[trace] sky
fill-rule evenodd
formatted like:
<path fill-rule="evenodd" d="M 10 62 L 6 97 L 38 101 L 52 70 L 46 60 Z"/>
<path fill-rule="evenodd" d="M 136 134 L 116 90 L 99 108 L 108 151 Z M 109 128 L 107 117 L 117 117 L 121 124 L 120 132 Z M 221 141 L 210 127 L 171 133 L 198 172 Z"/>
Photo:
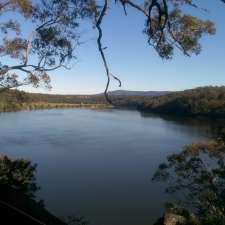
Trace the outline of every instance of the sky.
<path fill-rule="evenodd" d="M 143 15 L 134 10 L 128 10 L 128 16 L 124 16 L 122 7 L 116 6 L 111 6 L 108 14 L 105 18 L 103 26 L 103 42 L 106 47 L 105 53 L 112 73 L 119 77 L 122 81 L 122 85 L 121 89 L 126 90 L 153 91 L 163 91 L 161 90 L 174 91 L 188 89 L 201 86 L 215 85 L 220 86 L 225 84 L 225 28 L 224 24 L 225 18 L 225 5 L 218 0 L 198 0 L 201 5 L 209 10 L 209 12 L 201 12 L 200 14 L 193 8 L 192 13 L 199 15 L 204 18 L 212 19 L 216 23 L 217 32 L 215 36 L 204 36 L 201 41 L 203 49 L 200 55 L 189 57 L 183 56 L 181 53 L 177 52 L 172 60 L 167 61 L 160 59 L 154 49 L 148 45 L 146 37 L 143 33 L 144 23 Z M 54 94 L 87 94 L 100 93 L 104 91 L 106 83 L 106 77 L 101 59 L 96 45 L 97 31 L 92 29 L 91 25 L 84 24 L 81 28 L 81 41 L 84 42 L 77 50 L 77 61 L 73 63 L 73 66 L 71 70 L 60 69 L 51 73 L 52 83 L 52 90 L 47 90 L 43 88 L 34 89 L 29 87 L 23 90 L 34 92 L 40 92 Z M 112 80 L 109 90 L 115 90 L 119 89 L 117 83 Z"/>

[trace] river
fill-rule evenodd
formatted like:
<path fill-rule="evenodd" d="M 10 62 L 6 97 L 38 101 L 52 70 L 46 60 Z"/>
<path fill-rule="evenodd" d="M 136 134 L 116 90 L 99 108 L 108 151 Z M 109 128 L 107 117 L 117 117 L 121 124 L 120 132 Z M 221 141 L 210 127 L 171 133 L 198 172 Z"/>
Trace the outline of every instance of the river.
<path fill-rule="evenodd" d="M 41 188 L 38 194 L 38 198 L 43 199 L 47 208 L 57 216 L 75 215 L 84 216 L 94 225 L 151 225 L 163 212 L 163 206 L 167 197 L 164 193 L 164 184 L 152 183 L 151 178 L 158 165 L 165 160 L 168 154 L 182 150 L 183 146 L 193 142 L 207 140 L 212 136 L 211 130 L 215 123 L 199 119 L 164 118 L 147 114 L 142 114 L 136 111 L 108 109 L 104 110 L 72 109 L 55 109 L 50 110 L 25 111 L 0 114 L 0 141 L 1 153 L 14 158 L 26 158 L 37 164 L 37 181 Z"/>

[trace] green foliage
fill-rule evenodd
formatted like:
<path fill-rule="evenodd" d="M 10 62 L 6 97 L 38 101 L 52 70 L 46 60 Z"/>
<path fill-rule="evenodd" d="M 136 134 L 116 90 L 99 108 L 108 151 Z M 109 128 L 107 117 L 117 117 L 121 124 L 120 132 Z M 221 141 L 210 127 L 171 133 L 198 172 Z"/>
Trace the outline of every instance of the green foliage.
<path fill-rule="evenodd" d="M 178 92 L 174 92 L 172 93 L 154 97 L 148 96 L 136 96 L 114 95 L 110 96 L 114 105 L 118 107 L 133 108 L 137 109 L 141 111 L 146 111 L 156 113 L 184 116 L 198 116 L 221 117 L 225 117 L 225 87 L 207 87 L 199 88 Z M 5 92 L 0 95 L 0 111 L 14 111 L 24 109 L 53 108 L 88 107 L 110 107 L 102 95 L 58 95 L 38 94 L 34 94 L 16 91 L 12 91 Z"/>
<path fill-rule="evenodd" d="M 171 114 L 184 115 L 197 115 L 220 116 L 225 116 L 225 87 L 207 87 L 205 88 L 200 88 L 179 92 L 174 93 L 164 96 L 154 98 L 149 101 L 144 103 L 140 108 L 144 110 L 149 110 L 154 112 Z"/>
<path fill-rule="evenodd" d="M 8 204 L 22 211 L 36 219 L 46 224 L 63 225 L 85 225 L 89 223 L 82 217 L 77 217 L 73 216 L 67 218 L 66 223 L 56 217 L 54 215 L 47 211 L 44 205 L 44 201 L 37 201 L 35 195 L 39 188 L 36 183 L 36 169 L 37 165 L 31 163 L 31 161 L 23 159 L 10 159 L 8 156 L 2 155 L 0 157 L 0 190 L 1 194 L 0 201 Z M 2 219 L 7 218 L 7 221 L 11 221 L 17 219 L 23 224 L 28 224 L 29 221 L 31 225 L 35 222 L 28 216 L 21 216 L 19 212 L 15 213 L 13 210 L 11 211 L 7 208 L 5 210 L 1 202 L 1 210 L 3 209 L 5 213 Z M 9 216 L 13 215 L 12 219 L 7 217 L 11 217 Z"/>
<path fill-rule="evenodd" d="M 158 53 L 161 58 L 166 59 L 170 59 L 173 57 L 174 51 L 177 48 L 182 51 L 186 55 L 199 54 L 201 50 L 200 40 L 203 35 L 207 34 L 211 35 L 215 34 L 215 29 L 214 25 L 211 21 L 207 20 L 203 20 L 191 15 L 184 14 L 182 7 L 184 6 L 198 9 L 198 5 L 194 4 L 194 1 L 176 0 L 169 0 L 165 1 L 159 0 L 154 1 L 146 0 L 145 3 L 145 7 L 149 14 L 147 18 L 145 33 L 147 34 L 149 44 L 153 46 Z"/>
<path fill-rule="evenodd" d="M 41 109 L 64 108 L 77 108 L 81 107 L 96 108 L 110 108 L 111 106 L 107 104 L 103 96 L 88 96 L 82 95 L 84 96 L 74 95 L 59 95 L 37 94 L 27 93 L 20 91 L 10 90 L 3 92 L 0 96 L 0 112 L 16 111 L 21 110 L 30 110 Z"/>
<path fill-rule="evenodd" d="M 210 224 L 225 224 L 225 143 L 222 141 L 215 141 L 208 143 L 199 143 L 186 146 L 182 152 L 168 156 L 166 163 L 160 165 L 152 180 L 168 182 L 168 186 L 165 190 L 169 193 L 182 193 L 182 198 L 177 203 L 178 207 L 188 209 L 198 218 L 199 224 L 203 225 Z"/>
<path fill-rule="evenodd" d="M 8 224 L 14 224 L 16 220 L 20 224 L 37 224 L 33 220 L 43 222 L 43 224 L 65 225 L 67 224 L 63 222 L 46 210 L 45 206 L 43 201 L 37 201 L 35 194 L 39 188 L 36 183 L 36 165 L 27 160 L 23 159 L 10 159 L 9 157 L 1 155 L 0 158 L 0 190 L 1 194 L 0 198 L 1 204 L 1 217 L 2 221 L 8 221 Z"/>
<path fill-rule="evenodd" d="M 0 29 L 1 36 L 0 53 L 1 58 L 0 65 L 0 88 L 5 89 L 31 84 L 37 88 L 41 83 L 50 88 L 50 78 L 48 72 L 55 69 L 66 66 L 70 60 L 75 58 L 74 50 L 79 43 L 79 36 L 78 28 L 81 20 L 93 17 L 93 0 L 41 0 L 37 1 L 25 0 L 8 0 L 0 2 L 0 20 L 1 18 Z M 29 25 L 31 32 L 23 34 L 23 26 L 20 22 L 13 19 L 13 14 L 7 14 L 12 11 L 26 18 L 24 25 Z M 15 63 L 10 65 L 7 58 L 13 58 Z M 20 76 L 22 72 L 24 76 Z M 5 18 L 9 17 L 8 21 Z"/>
<path fill-rule="evenodd" d="M 203 12 L 199 6 L 193 0 L 143 0 L 140 5 L 131 0 L 118 0 L 110 2 L 109 0 L 102 1 L 90 0 L 40 0 L 36 1 L 26 0 L 6 0 L 0 2 L 0 14 L 2 21 L 0 24 L 0 32 L 2 36 L 0 47 L 0 54 L 1 58 L 0 65 L 0 88 L 7 89 L 30 84 L 36 87 L 42 84 L 50 88 L 50 79 L 49 72 L 60 67 L 68 68 L 68 64 L 71 60 L 76 58 L 75 49 L 80 44 L 79 39 L 80 36 L 78 27 L 84 19 L 90 19 L 94 26 L 101 30 L 101 22 L 109 9 L 110 4 L 118 3 L 123 6 L 125 13 L 127 13 L 126 7 L 131 7 L 142 13 L 144 17 L 145 27 L 144 32 L 147 36 L 148 42 L 157 52 L 162 59 L 172 59 L 175 49 L 179 49 L 186 55 L 199 54 L 201 50 L 201 46 L 200 41 L 203 35 L 211 35 L 215 34 L 215 28 L 213 22 L 208 20 L 203 20 L 197 17 L 185 13 L 184 7 L 197 9 Z M 23 33 L 23 27 L 20 21 L 15 21 L 11 14 L 9 14 L 12 18 L 4 21 L 3 17 L 8 15 L 8 12 L 14 12 L 27 19 L 23 23 L 27 23 L 31 29 L 31 33 Z M 16 64 L 10 65 L 7 58 L 13 58 Z M 102 30 L 100 35 L 102 38 Z M 19 75 L 23 72 L 23 76 Z"/>
<path fill-rule="evenodd" d="M 182 91 L 178 92 L 174 92 L 161 96 L 154 97 L 150 97 L 130 96 L 131 97 L 118 96 L 113 98 L 114 103 L 119 106 L 130 107 L 136 108 L 142 111 L 147 111 L 155 113 L 168 114 L 184 116 L 202 116 L 221 117 L 225 117 L 225 87 L 223 86 L 221 87 L 205 87 Z"/>
<path fill-rule="evenodd" d="M 0 156 L 0 185 L 12 188 L 32 198 L 34 197 L 35 192 L 39 189 L 37 185 L 36 184 L 36 176 L 35 178 L 36 172 L 36 165 L 32 165 L 30 161 L 22 159 L 16 159 L 14 160 L 10 159 L 6 156 Z"/>

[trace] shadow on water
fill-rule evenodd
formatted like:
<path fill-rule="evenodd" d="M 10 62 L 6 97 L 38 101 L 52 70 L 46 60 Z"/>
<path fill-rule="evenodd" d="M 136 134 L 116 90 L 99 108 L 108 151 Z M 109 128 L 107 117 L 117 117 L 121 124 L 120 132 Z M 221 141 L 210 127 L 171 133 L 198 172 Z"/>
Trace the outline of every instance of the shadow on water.
<path fill-rule="evenodd" d="M 151 118 L 160 119 L 164 121 L 168 124 L 173 124 L 171 125 L 177 124 L 177 125 L 186 127 L 195 128 L 201 131 L 211 138 L 217 138 L 219 134 L 220 136 L 221 134 L 221 130 L 224 129 L 225 125 L 225 118 L 220 118 L 200 117 L 194 116 L 195 117 L 187 116 L 181 116 L 171 115 L 157 114 L 146 112 L 140 112 L 140 115 L 144 118 Z"/>
<path fill-rule="evenodd" d="M 173 115 L 157 114 L 146 112 L 140 112 L 140 115 L 145 118 L 159 118 L 166 121 L 176 123 L 181 125 L 190 126 L 214 127 L 215 125 L 218 126 L 218 124 L 225 126 L 225 118 L 215 118 L 195 116 L 194 117 L 190 116 L 179 116 Z"/>

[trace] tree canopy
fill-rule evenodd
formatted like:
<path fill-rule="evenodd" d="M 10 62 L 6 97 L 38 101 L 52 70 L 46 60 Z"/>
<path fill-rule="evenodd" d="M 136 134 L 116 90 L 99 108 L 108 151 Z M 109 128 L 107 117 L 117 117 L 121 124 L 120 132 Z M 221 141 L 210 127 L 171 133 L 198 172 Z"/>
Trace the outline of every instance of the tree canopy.
<path fill-rule="evenodd" d="M 213 142 L 211 143 L 199 143 L 188 146 L 180 153 L 172 155 L 168 157 L 168 162 L 160 165 L 158 170 L 154 177 L 155 180 L 160 179 L 160 180 L 169 181 L 169 185 L 166 190 L 170 193 L 179 192 L 183 193 L 181 201 L 177 202 L 178 207 L 189 209 L 196 215 L 200 222 L 195 224 L 224 224 L 225 222 L 224 202 L 225 192 L 225 181 L 224 177 L 225 173 L 224 166 L 224 143 L 218 142 Z M 211 166 L 208 165 L 211 161 Z"/>
<path fill-rule="evenodd" d="M 85 18 L 92 16 L 91 1 L 87 0 L 51 0 L 47 1 L 41 0 L 34 3 L 30 0 L 9 0 L 7 1 L 0 1 L 0 15 L 1 17 L 0 30 L 2 37 L 0 47 L 0 53 L 1 57 L 0 66 L 0 84 L 3 89 L 6 89 L 28 84 L 33 84 L 36 88 L 42 82 L 49 87 L 50 83 L 50 78 L 47 73 L 60 67 L 66 67 L 67 62 L 75 57 L 74 50 L 79 43 L 79 36 L 77 29 L 79 25 L 79 21 Z M 31 28 L 31 30 L 29 34 L 22 32 L 22 24 L 23 18 L 21 18 L 21 22 L 13 19 L 14 15 L 14 12 L 22 16 Z M 10 19 L 5 20 L 5 15 L 9 14 Z M 13 59 L 13 63 L 9 63 L 9 59 Z M 18 76 L 23 72 L 24 76 Z"/>
<path fill-rule="evenodd" d="M 216 30 L 213 21 L 201 19 L 193 15 L 187 14 L 185 8 L 192 8 L 204 12 L 203 6 L 197 5 L 204 2 L 191 0 L 144 0 L 140 1 L 124 0 L 106 0 L 102 1 L 92 0 L 40 0 L 36 1 L 28 0 L 0 0 L 0 31 L 2 35 L 0 46 L 0 53 L 1 57 L 0 66 L 0 82 L 1 90 L 17 87 L 23 85 L 31 84 L 36 87 L 42 84 L 50 87 L 50 81 L 49 72 L 61 67 L 68 68 L 68 62 L 76 57 L 76 48 L 79 44 L 79 38 L 80 36 L 78 28 L 81 22 L 85 19 L 90 19 L 90 21 L 98 31 L 97 45 L 103 61 L 107 77 L 107 83 L 105 91 L 105 95 L 108 101 L 110 101 L 107 92 L 111 78 L 115 79 L 121 84 L 119 78 L 113 75 L 108 67 L 107 60 L 104 53 L 105 48 L 102 44 L 103 33 L 102 24 L 111 4 L 118 4 L 122 6 L 124 10 L 124 15 L 128 14 L 128 7 L 134 9 L 143 14 L 144 34 L 147 35 L 148 44 L 153 47 L 162 59 L 172 59 L 175 49 L 179 49 L 185 55 L 189 56 L 201 53 L 201 45 L 200 41 L 203 35 L 214 35 Z M 22 31 L 24 20 L 28 25 L 30 29 L 30 33 Z M 21 15 L 21 20 L 15 20 L 14 13 Z"/>
<path fill-rule="evenodd" d="M 184 209 L 186 212 L 186 217 L 190 217 L 191 214 L 196 216 L 197 221 L 189 223 L 194 225 L 225 224 L 225 142 L 224 136 L 225 132 L 223 125 L 216 132 L 215 140 L 207 142 L 195 143 L 184 147 L 183 151 L 168 156 L 166 163 L 162 163 L 158 168 L 153 178 L 156 181 L 163 181 L 167 183 L 166 193 L 177 193 L 175 202 L 169 205 L 169 207 L 180 209 Z"/>

